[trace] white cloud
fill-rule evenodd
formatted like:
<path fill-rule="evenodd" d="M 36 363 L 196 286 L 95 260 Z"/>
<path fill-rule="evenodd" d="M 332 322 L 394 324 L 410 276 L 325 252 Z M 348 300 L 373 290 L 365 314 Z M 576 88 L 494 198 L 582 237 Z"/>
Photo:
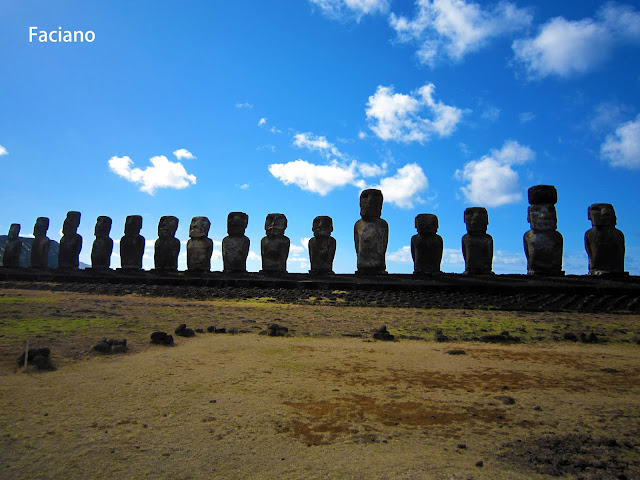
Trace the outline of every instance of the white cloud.
<path fill-rule="evenodd" d="M 462 170 L 456 170 L 455 177 L 459 180 L 469 183 L 460 189 L 468 202 L 475 205 L 494 207 L 519 202 L 522 197 L 518 174 L 512 167 L 516 165 L 520 165 L 535 159 L 535 154 L 529 147 L 521 145 L 517 141 L 507 140 L 500 150 L 492 149 L 489 154 L 484 156 L 478 160 L 468 162 Z"/>
<path fill-rule="evenodd" d="M 416 13 L 413 19 L 391 14 L 390 23 L 396 32 L 399 40 L 403 42 L 416 41 L 418 45 L 417 55 L 421 62 L 433 66 L 439 56 L 446 56 L 456 61 L 461 60 L 466 54 L 480 49 L 486 45 L 490 39 L 511 33 L 526 27 L 532 22 L 532 16 L 527 10 L 517 8 L 514 4 L 503 1 L 492 7 L 486 7 L 464 0 L 418 0 Z"/>
<path fill-rule="evenodd" d="M 248 189 L 250 185 L 246 183 L 241 185 L 240 184 L 239 188 L 244 190 Z"/>
<path fill-rule="evenodd" d="M 638 115 L 634 121 L 630 121 L 622 124 L 616 129 L 615 133 L 607 136 L 604 143 L 601 146 L 601 156 L 610 163 L 611 166 L 632 169 L 640 169 L 640 115 Z"/>
<path fill-rule="evenodd" d="M 247 102 L 239 102 L 235 104 L 235 107 L 239 109 L 252 109 L 253 107 L 253 105 Z"/>
<path fill-rule="evenodd" d="M 535 114 L 534 114 L 530 112 L 524 112 L 519 115 L 519 120 L 521 124 L 527 123 L 535 119 Z"/>
<path fill-rule="evenodd" d="M 334 188 L 343 186 L 355 182 L 355 163 L 348 166 L 341 165 L 335 160 L 328 165 L 314 165 L 304 160 L 298 159 L 298 160 L 282 164 L 273 164 L 268 167 L 270 173 L 275 177 L 287 185 L 294 184 L 302 189 L 318 193 L 323 196 L 327 195 Z"/>
<path fill-rule="evenodd" d="M 5 155 L 9 154 L 8 153 L 8 152 L 5 147 L 4 148 L 1 144 L 0 147 L 0 156 Z"/>
<path fill-rule="evenodd" d="M 389 5 L 387 0 L 308 0 L 312 3 L 319 7 L 324 14 L 332 18 L 337 18 L 354 17 L 358 22 L 366 14 L 384 13 L 388 10 Z"/>
<path fill-rule="evenodd" d="M 420 166 L 416 164 L 408 164 L 398 170 L 394 176 L 382 178 L 379 185 L 371 188 L 376 188 L 381 190 L 385 201 L 396 205 L 402 208 L 412 208 L 415 203 L 424 203 L 424 200 L 417 195 L 428 188 L 428 180 Z"/>
<path fill-rule="evenodd" d="M 404 246 L 394 252 L 388 253 L 386 256 L 387 261 L 402 263 L 413 263 L 413 259 L 412 259 L 410 246 Z"/>
<path fill-rule="evenodd" d="M 183 189 L 191 185 L 196 183 L 196 178 L 193 174 L 188 174 L 183 165 L 179 162 L 172 162 L 164 156 L 155 156 L 150 159 L 151 165 L 142 170 L 138 168 L 132 168 L 134 163 L 128 156 L 121 157 L 113 156 L 108 162 L 111 171 L 131 182 L 140 185 L 140 190 L 151 195 L 153 195 L 158 188 L 170 188 Z"/>
<path fill-rule="evenodd" d="M 362 140 L 368 137 L 367 133 L 363 131 L 359 131 L 358 133 L 358 137 L 361 141 Z"/>
<path fill-rule="evenodd" d="M 312 133 L 309 132 L 305 133 L 298 133 L 294 135 L 294 145 L 300 148 L 305 148 L 312 151 L 319 151 L 323 153 L 328 157 L 332 155 L 339 158 L 343 158 L 343 154 L 339 151 L 335 145 L 327 140 L 325 136 L 317 136 Z"/>
<path fill-rule="evenodd" d="M 593 116 L 590 120 L 589 123 L 590 128 L 595 132 L 600 133 L 609 132 L 625 121 L 623 120 L 629 117 L 633 110 L 633 108 L 627 105 L 614 102 L 604 102 L 595 106 Z"/>
<path fill-rule="evenodd" d="M 195 157 L 192 153 L 187 150 L 183 148 L 175 151 L 173 153 L 176 157 L 178 160 L 187 159 L 195 159 L 198 157 Z"/>
<path fill-rule="evenodd" d="M 263 118 L 265 117 L 261 118 L 260 119 L 258 123 L 258 126 L 264 126 L 267 122 L 267 118 Z"/>
<path fill-rule="evenodd" d="M 385 174 L 387 170 L 387 166 L 386 162 L 381 165 L 361 163 L 357 163 L 357 169 L 362 177 L 369 177 L 380 176 Z"/>
<path fill-rule="evenodd" d="M 595 19 L 590 18 L 574 21 L 559 17 L 552 18 L 540 28 L 537 37 L 515 40 L 512 45 L 516 60 L 523 64 L 530 78 L 538 79 L 553 75 L 566 78 L 572 76 L 586 73 L 596 68 L 611 56 L 614 46 L 622 44 L 640 42 L 640 13 L 629 6 L 608 3 L 599 10 Z"/>
<path fill-rule="evenodd" d="M 378 86 L 375 94 L 369 97 L 366 110 L 366 115 L 370 124 L 369 128 L 382 140 L 390 140 L 407 143 L 415 141 L 422 143 L 429 140 L 433 134 L 443 137 L 451 135 L 459 122 L 463 114 L 463 110 L 434 101 L 433 94 L 436 87 L 432 84 L 426 84 L 408 95 L 394 92 L 393 86 L 386 87 Z M 431 119 L 418 115 L 425 109 L 431 114 Z"/>

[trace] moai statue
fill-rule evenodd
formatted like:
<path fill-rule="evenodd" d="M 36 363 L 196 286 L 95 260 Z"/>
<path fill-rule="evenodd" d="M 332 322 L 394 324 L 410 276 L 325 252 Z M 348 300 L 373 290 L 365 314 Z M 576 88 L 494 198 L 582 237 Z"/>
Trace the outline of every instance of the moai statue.
<path fill-rule="evenodd" d="M 585 233 L 585 246 L 589 259 L 589 275 L 595 275 L 611 274 L 626 275 L 624 268 L 625 245 L 624 234 L 616 228 L 617 220 L 613 206 L 605 203 L 592 204 L 588 209 L 588 218 L 592 223 L 593 227 Z"/>
<path fill-rule="evenodd" d="M 357 258 L 357 269 L 356 274 L 386 274 L 386 263 L 385 256 L 387 248 L 389 231 L 387 222 L 381 218 L 383 195 L 381 191 L 376 189 L 366 189 L 360 193 L 360 211 L 361 219 L 354 224 L 354 239 Z"/>
<path fill-rule="evenodd" d="M 309 241 L 308 246 L 311 267 L 310 274 L 334 274 L 332 268 L 336 250 L 336 241 L 331 235 L 333 228 L 332 218 L 328 216 L 319 216 L 314 218 L 312 228 L 314 235 Z"/>
<path fill-rule="evenodd" d="M 486 233 L 488 225 L 488 213 L 486 209 L 482 207 L 472 207 L 465 209 L 464 220 L 468 233 L 462 237 L 462 250 L 465 263 L 465 274 L 476 275 L 492 274 L 493 244 L 493 240 L 491 236 Z"/>
<path fill-rule="evenodd" d="M 5 247 L 3 257 L 3 267 L 9 267 L 18 268 L 20 263 L 20 256 L 22 249 L 22 241 L 19 237 L 19 234 L 21 226 L 20 224 L 11 224 L 8 234 L 8 238 Z"/>
<path fill-rule="evenodd" d="M 287 273 L 287 262 L 290 246 L 290 239 L 284 235 L 287 225 L 287 219 L 284 214 L 276 213 L 271 213 L 266 216 L 265 225 L 266 236 L 262 238 L 261 243 L 262 268 L 261 273 L 276 274 Z"/>
<path fill-rule="evenodd" d="M 113 241 L 109 236 L 112 224 L 112 219 L 107 216 L 98 216 L 94 230 L 95 238 L 92 246 L 91 257 L 91 265 L 92 269 L 109 269 L 110 265 L 110 261 L 113 249 Z"/>
<path fill-rule="evenodd" d="M 557 200 L 557 192 L 555 186 L 545 185 L 537 185 L 528 189 L 528 198 L 530 205 L 528 209 L 528 219 L 532 229 L 524 234 L 524 247 L 527 260 L 528 275 L 538 275 L 557 276 L 564 275 L 562 269 L 563 237 L 557 230 L 557 219 L 555 207 Z"/>
<path fill-rule="evenodd" d="M 49 218 L 45 217 L 38 217 L 34 226 L 33 234 L 35 238 L 32 245 L 31 254 L 31 267 L 36 268 L 48 268 L 48 256 L 50 240 L 46 235 L 49 225 Z"/>
<path fill-rule="evenodd" d="M 415 219 L 415 224 L 418 234 L 413 236 L 411 240 L 411 251 L 414 264 L 414 274 L 436 274 L 441 272 L 440 268 L 443 252 L 443 239 L 436 233 L 438 229 L 438 219 L 436 215 L 432 214 L 418 214 Z"/>
<path fill-rule="evenodd" d="M 211 267 L 211 258 L 213 250 L 213 241 L 208 236 L 211 224 L 208 218 L 202 216 L 200 217 L 193 217 L 190 226 L 189 234 L 190 238 L 187 243 L 187 269 L 190 271 L 205 272 L 209 272 Z"/>
<path fill-rule="evenodd" d="M 231 273 L 242 273 L 246 272 L 246 263 L 249 251 L 250 243 L 249 238 L 244 234 L 248 224 L 248 215 L 243 212 L 232 212 L 228 214 L 227 223 L 227 228 L 228 236 L 223 239 L 222 244 L 223 268 L 224 272 Z"/>
<path fill-rule="evenodd" d="M 142 216 L 138 215 L 131 215 L 126 217 L 124 231 L 124 235 L 121 239 L 120 244 L 121 268 L 129 270 L 142 270 L 142 259 L 144 254 L 145 244 L 145 238 L 139 234 L 142 227 Z"/>
<path fill-rule="evenodd" d="M 77 211 L 69 211 L 63 223 L 63 235 L 60 241 L 58 261 L 58 268 L 65 269 L 77 269 L 79 265 L 79 256 L 82 246 L 82 237 L 77 232 L 80 223 L 81 213 Z"/>
<path fill-rule="evenodd" d="M 158 238 L 154 245 L 154 262 L 156 270 L 165 271 L 176 271 L 177 267 L 178 257 L 180 249 L 180 241 L 175 236 L 178 226 L 178 218 L 174 216 L 164 216 L 160 218 L 158 226 Z"/>

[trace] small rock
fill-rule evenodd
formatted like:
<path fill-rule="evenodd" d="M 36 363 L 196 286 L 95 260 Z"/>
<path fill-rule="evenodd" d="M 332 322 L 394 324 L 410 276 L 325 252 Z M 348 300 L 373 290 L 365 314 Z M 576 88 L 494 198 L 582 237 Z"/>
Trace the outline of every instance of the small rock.
<path fill-rule="evenodd" d="M 450 355 L 465 355 L 466 353 L 464 350 L 460 349 L 451 349 L 453 350 L 448 350 L 446 353 Z"/>
<path fill-rule="evenodd" d="M 288 332 L 288 328 L 283 326 L 281 326 L 275 323 L 271 323 L 267 325 L 267 335 L 270 336 L 285 336 Z"/>
<path fill-rule="evenodd" d="M 457 448 L 460 449 L 465 449 L 467 448 L 466 444 L 462 443 L 461 443 L 457 445 Z"/>
<path fill-rule="evenodd" d="M 158 345 L 173 345 L 173 338 L 172 336 L 167 334 L 166 332 L 156 331 L 151 334 L 151 342 Z"/>
<path fill-rule="evenodd" d="M 194 331 L 197 333 L 204 333 L 204 329 L 200 328 L 198 328 Z"/>
<path fill-rule="evenodd" d="M 211 326 L 207 327 L 207 332 L 211 333 L 215 333 L 216 329 L 216 327 L 214 326 Z"/>
<path fill-rule="evenodd" d="M 499 396 L 496 396 L 495 398 L 503 403 L 503 404 L 508 405 L 512 405 L 516 403 L 514 398 L 509 396 L 503 395 Z"/>
<path fill-rule="evenodd" d="M 475 466 L 478 467 L 483 467 L 484 465 L 483 461 L 481 460 L 477 462 L 476 462 Z"/>
<path fill-rule="evenodd" d="M 226 332 L 226 328 L 222 327 L 223 328 L 216 328 L 215 333 L 218 334 L 225 334 Z"/>
<path fill-rule="evenodd" d="M 111 353 L 112 348 L 111 345 L 105 340 L 103 340 L 94 345 L 93 350 L 102 353 L 106 354 Z"/>
<path fill-rule="evenodd" d="M 185 323 L 181 324 L 175 329 L 174 333 L 178 335 L 180 335 L 187 327 Z"/>
<path fill-rule="evenodd" d="M 563 338 L 564 340 L 569 341 L 577 342 L 578 340 L 578 338 L 574 333 L 570 332 L 566 332 L 568 333 L 564 333 Z"/>

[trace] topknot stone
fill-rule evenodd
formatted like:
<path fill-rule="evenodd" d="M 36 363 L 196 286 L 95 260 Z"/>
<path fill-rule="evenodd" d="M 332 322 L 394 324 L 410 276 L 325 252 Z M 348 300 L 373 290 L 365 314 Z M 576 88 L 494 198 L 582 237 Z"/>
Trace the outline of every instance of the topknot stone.
<path fill-rule="evenodd" d="M 528 191 L 528 200 L 530 205 L 543 204 L 557 204 L 557 191 L 555 187 L 551 185 L 537 185 L 529 188 Z"/>

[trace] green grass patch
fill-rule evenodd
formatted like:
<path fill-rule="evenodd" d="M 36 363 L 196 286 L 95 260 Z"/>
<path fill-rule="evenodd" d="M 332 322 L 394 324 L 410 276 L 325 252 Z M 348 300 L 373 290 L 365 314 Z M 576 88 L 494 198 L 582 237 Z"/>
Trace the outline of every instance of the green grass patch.
<path fill-rule="evenodd" d="M 49 334 L 55 332 L 81 334 L 92 330 L 96 328 L 117 328 L 123 320 L 119 318 L 103 317 L 92 318 L 82 317 L 78 318 L 40 317 L 33 318 L 13 319 L 0 319 L 0 335 L 25 337 L 45 334 Z"/>

